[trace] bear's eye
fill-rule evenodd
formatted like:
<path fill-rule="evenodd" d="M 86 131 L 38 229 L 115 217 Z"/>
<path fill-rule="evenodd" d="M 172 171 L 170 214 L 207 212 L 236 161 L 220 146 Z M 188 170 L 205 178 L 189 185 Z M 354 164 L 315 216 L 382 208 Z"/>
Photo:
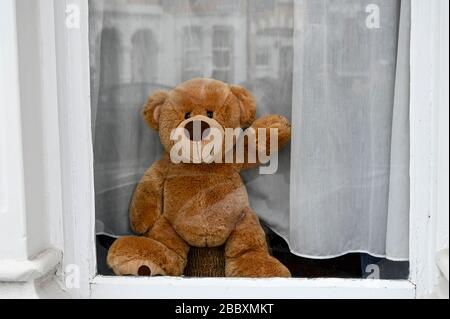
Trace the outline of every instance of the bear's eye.
<path fill-rule="evenodd" d="M 185 113 L 185 119 L 189 119 L 191 117 L 191 113 L 190 112 L 186 112 L 188 113 Z"/>
<path fill-rule="evenodd" d="M 212 119 L 214 115 L 214 112 L 210 111 L 207 111 L 207 117 Z"/>

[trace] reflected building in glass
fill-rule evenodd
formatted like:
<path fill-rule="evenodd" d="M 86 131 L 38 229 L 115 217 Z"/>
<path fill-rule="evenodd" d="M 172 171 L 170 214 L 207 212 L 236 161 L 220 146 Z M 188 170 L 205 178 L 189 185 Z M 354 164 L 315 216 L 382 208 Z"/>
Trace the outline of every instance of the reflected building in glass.
<path fill-rule="evenodd" d="M 101 83 L 104 88 L 125 83 L 149 83 L 167 86 L 174 86 L 185 80 L 195 77 L 208 77 L 231 83 L 243 83 L 258 79 L 291 77 L 293 62 L 293 1 L 271 0 L 110 0 L 106 1 L 90 1 L 90 26 L 91 52 L 100 56 L 91 56 L 91 73 L 92 81 Z"/>

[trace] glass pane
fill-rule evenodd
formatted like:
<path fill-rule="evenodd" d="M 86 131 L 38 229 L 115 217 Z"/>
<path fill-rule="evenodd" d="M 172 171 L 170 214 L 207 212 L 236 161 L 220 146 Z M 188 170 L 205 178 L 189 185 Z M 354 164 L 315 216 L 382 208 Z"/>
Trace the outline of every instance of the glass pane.
<path fill-rule="evenodd" d="M 266 47 L 262 47 L 261 49 L 260 47 L 256 53 L 256 65 L 259 66 L 269 66 L 270 62 L 270 48 Z"/>
<path fill-rule="evenodd" d="M 214 30 L 213 39 L 213 47 L 216 49 L 224 48 L 228 49 L 231 49 L 233 42 L 232 30 L 224 28 L 217 28 Z"/>
<path fill-rule="evenodd" d="M 186 51 L 184 59 L 185 65 L 184 63 L 185 70 L 197 70 L 201 69 L 201 58 L 200 51 Z"/>
<path fill-rule="evenodd" d="M 231 52 L 229 51 L 224 51 L 214 50 L 213 53 L 213 65 L 219 68 L 230 68 L 231 66 Z"/>
<path fill-rule="evenodd" d="M 224 82 L 229 82 L 229 80 L 231 77 L 231 75 L 229 71 L 224 71 L 214 70 L 213 73 L 213 78 Z"/>
<path fill-rule="evenodd" d="M 187 27 L 184 29 L 184 33 L 183 38 L 185 42 L 184 41 L 184 46 L 186 49 L 190 48 L 197 49 L 201 48 L 202 44 L 202 31 L 201 27 L 195 26 L 191 26 L 193 27 Z"/>
<path fill-rule="evenodd" d="M 281 276 L 286 268 L 293 277 L 328 277 L 402 279 L 408 278 L 409 198 L 409 120 L 408 107 L 410 2 L 401 0 L 90 0 L 89 4 L 92 118 L 98 258 L 99 272 L 103 274 L 160 274 L 194 276 Z M 179 128 L 188 130 L 188 124 L 198 121 L 209 126 L 201 132 L 212 132 L 214 127 L 223 129 L 274 128 L 289 131 L 283 116 L 290 124 L 291 140 L 269 160 L 277 168 L 270 174 L 263 174 L 260 167 L 230 170 L 224 163 L 207 164 L 198 148 L 202 164 L 186 167 L 172 160 L 169 131 Z M 145 239 L 147 252 L 161 248 L 164 259 L 174 261 L 169 265 L 156 260 L 134 258 L 130 264 L 105 260 L 113 241 L 123 242 L 123 236 Z M 252 270 L 248 274 L 242 268 L 225 269 L 224 250 L 227 244 L 249 248 L 240 260 Z M 188 134 L 190 148 L 207 141 L 200 133 L 198 140 Z M 261 273 L 272 261 L 277 272 L 267 274 Z M 241 236 L 251 241 L 233 244 L 231 239 Z M 125 242 L 127 254 L 133 255 L 134 244 Z M 246 219 L 245 236 L 236 228 Z M 256 115 L 250 116 L 253 110 L 250 95 L 257 104 Z M 225 82 L 219 83 L 204 79 L 181 84 L 195 78 L 206 78 Z M 187 259 L 187 267 L 180 261 L 177 256 Z M 175 242 L 180 246 L 166 248 Z M 278 115 L 267 119 L 267 114 Z"/>

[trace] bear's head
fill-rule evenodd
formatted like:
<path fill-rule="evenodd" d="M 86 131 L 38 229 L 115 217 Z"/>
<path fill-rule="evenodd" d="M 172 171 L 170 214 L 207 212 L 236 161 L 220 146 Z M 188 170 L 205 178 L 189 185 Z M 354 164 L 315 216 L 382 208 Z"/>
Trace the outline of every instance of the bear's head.
<path fill-rule="evenodd" d="M 186 134 L 186 143 L 205 143 L 210 140 L 209 133 L 213 128 L 223 133 L 225 129 L 247 128 L 255 121 L 256 111 L 256 104 L 255 99 L 249 91 L 239 85 L 229 85 L 213 79 L 197 78 L 183 83 L 169 92 L 159 91 L 149 97 L 142 113 L 147 124 L 153 129 L 159 132 L 160 138 L 165 150 L 169 153 L 176 142 L 173 138 L 173 131 L 181 128 Z"/>

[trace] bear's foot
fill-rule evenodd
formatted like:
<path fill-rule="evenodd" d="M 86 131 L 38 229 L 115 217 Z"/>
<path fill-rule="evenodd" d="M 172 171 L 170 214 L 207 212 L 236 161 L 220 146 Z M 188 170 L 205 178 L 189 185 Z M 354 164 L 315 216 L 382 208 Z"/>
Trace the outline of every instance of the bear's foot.
<path fill-rule="evenodd" d="M 292 277 L 288 269 L 276 259 L 265 252 L 259 252 L 251 251 L 253 252 L 248 252 L 238 257 L 231 258 L 227 258 L 225 272 L 227 277 L 242 277 L 259 278 L 282 277 Z"/>
<path fill-rule="evenodd" d="M 183 258 L 171 250 L 161 243 L 152 239 L 143 237 L 123 237 L 116 240 L 111 247 L 108 253 L 107 261 L 108 265 L 114 272 L 117 275 L 150 276 L 178 276 L 182 275 L 186 262 Z"/>

